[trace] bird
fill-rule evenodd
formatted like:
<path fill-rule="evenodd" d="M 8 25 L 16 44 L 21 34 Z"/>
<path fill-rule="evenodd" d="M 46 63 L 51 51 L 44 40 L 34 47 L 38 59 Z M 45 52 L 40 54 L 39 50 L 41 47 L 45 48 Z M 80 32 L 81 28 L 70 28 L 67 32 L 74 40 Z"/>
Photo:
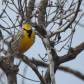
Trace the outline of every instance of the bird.
<path fill-rule="evenodd" d="M 32 29 L 30 24 L 25 22 L 26 21 L 22 22 L 25 24 L 22 25 L 22 29 L 17 33 L 15 37 L 10 44 L 12 52 L 13 51 L 14 52 L 18 51 L 22 53 L 26 52 L 33 44 L 35 41 L 35 33 Z"/>

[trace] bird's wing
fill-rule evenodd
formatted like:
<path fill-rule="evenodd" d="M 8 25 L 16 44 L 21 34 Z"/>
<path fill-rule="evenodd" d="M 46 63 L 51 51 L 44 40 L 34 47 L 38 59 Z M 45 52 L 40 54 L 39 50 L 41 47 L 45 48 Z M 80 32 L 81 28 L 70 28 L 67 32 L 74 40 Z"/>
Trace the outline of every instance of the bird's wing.
<path fill-rule="evenodd" d="M 14 39 L 11 43 L 11 48 L 13 52 L 15 51 L 19 51 L 20 44 L 22 39 L 24 35 L 23 34 L 23 30 L 22 30 L 19 32 L 18 33 L 15 37 Z"/>

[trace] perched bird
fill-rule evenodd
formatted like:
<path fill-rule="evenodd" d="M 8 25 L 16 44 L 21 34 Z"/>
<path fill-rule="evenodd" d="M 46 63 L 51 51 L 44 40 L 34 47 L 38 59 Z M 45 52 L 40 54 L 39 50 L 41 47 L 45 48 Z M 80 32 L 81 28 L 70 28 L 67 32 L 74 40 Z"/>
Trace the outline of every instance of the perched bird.
<path fill-rule="evenodd" d="M 15 37 L 11 43 L 11 48 L 13 52 L 16 51 L 18 51 L 22 53 L 26 52 L 33 44 L 35 40 L 35 34 L 33 30 L 31 28 L 30 24 L 26 23 L 22 26 L 22 28 Z"/>

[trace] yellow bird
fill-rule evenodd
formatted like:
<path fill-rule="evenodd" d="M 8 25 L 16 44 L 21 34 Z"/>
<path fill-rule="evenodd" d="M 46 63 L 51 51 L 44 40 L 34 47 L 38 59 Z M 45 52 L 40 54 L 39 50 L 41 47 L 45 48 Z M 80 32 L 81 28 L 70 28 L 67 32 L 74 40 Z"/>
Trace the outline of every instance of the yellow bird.
<path fill-rule="evenodd" d="M 33 30 L 31 28 L 30 24 L 24 24 L 22 27 L 21 31 L 19 31 L 17 35 L 16 35 L 14 39 L 11 43 L 11 48 L 13 52 L 16 51 L 22 52 L 23 53 L 27 51 L 33 44 L 35 40 L 35 34 Z"/>

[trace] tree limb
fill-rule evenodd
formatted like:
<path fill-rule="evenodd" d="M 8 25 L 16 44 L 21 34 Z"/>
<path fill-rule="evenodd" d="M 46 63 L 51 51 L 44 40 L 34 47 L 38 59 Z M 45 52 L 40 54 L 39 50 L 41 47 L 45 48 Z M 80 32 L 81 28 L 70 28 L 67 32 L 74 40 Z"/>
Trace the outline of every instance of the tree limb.
<path fill-rule="evenodd" d="M 59 63 L 57 64 L 60 64 L 73 59 L 77 57 L 78 54 L 84 50 L 84 42 L 82 43 L 76 47 L 75 48 L 71 48 L 67 54 L 63 56 L 59 57 L 58 61 Z"/>
<path fill-rule="evenodd" d="M 72 69 L 68 67 L 60 66 L 59 65 L 58 70 L 62 70 L 63 71 L 68 72 L 78 77 L 83 80 L 84 80 L 84 75 L 78 71 Z"/>
<path fill-rule="evenodd" d="M 46 8 L 48 3 L 48 0 L 41 0 L 40 5 L 38 16 L 38 24 L 43 25 L 44 25 L 45 21 Z"/>
<path fill-rule="evenodd" d="M 51 46 L 50 42 L 48 38 L 43 38 L 44 45 L 45 45 L 48 57 L 49 61 L 49 69 L 50 67 L 49 71 L 50 69 L 50 74 L 51 82 L 52 84 L 56 84 L 55 83 L 54 70 L 54 62 L 52 54 Z"/>
<path fill-rule="evenodd" d="M 46 33 L 45 28 L 45 19 L 46 9 L 48 2 L 48 0 L 41 0 L 40 5 L 39 3 L 39 7 L 38 20 L 38 26 L 36 26 L 37 31 L 40 33 L 41 33 L 41 35 L 45 37 Z"/>
<path fill-rule="evenodd" d="M 27 57 L 24 55 L 20 55 L 20 56 L 22 60 L 23 61 L 33 69 L 36 74 L 43 84 L 47 84 L 45 80 L 43 78 L 39 72 L 36 68 L 36 67 L 31 64 L 28 58 L 29 57 Z"/>
<path fill-rule="evenodd" d="M 84 80 L 84 75 L 78 71 L 72 69 L 68 67 L 60 66 L 59 65 L 58 70 L 62 70 L 63 71 L 68 72 L 83 80 Z M 50 64 L 47 64 L 41 61 L 37 60 L 33 60 L 29 59 L 31 63 L 35 64 L 36 66 L 43 67 L 47 68 L 49 65 Z"/>
<path fill-rule="evenodd" d="M 18 70 L 19 70 L 17 65 L 11 66 L 10 64 L 6 64 L 6 62 L 2 61 L 0 61 L 0 66 L 3 71 L 4 71 L 6 75 L 8 80 L 8 84 L 17 84 L 17 81 L 16 72 L 18 72 Z"/>
<path fill-rule="evenodd" d="M 30 17 L 32 14 L 32 12 L 34 9 L 35 0 L 29 0 L 28 6 L 27 9 L 27 19 L 31 19 L 31 17 Z"/>

